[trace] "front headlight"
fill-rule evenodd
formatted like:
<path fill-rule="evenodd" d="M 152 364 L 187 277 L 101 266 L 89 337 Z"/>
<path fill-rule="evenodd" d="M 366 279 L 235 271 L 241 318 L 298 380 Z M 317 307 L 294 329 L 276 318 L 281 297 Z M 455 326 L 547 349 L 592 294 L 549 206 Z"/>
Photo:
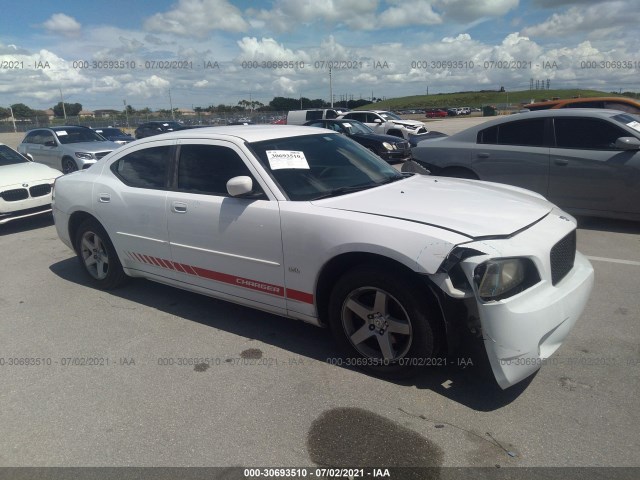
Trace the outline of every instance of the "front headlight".
<path fill-rule="evenodd" d="M 531 260 L 524 258 L 492 259 L 475 267 L 474 278 L 478 291 L 479 296 L 485 301 L 494 301 L 510 297 L 539 282 L 540 278 L 537 270 Z"/>
<path fill-rule="evenodd" d="M 91 153 L 81 152 L 75 152 L 75 156 L 80 159 L 85 160 L 90 160 L 94 159 L 93 155 Z"/>
<path fill-rule="evenodd" d="M 395 145 L 393 145 L 387 142 L 383 142 L 383 147 L 388 150 L 395 150 Z"/>

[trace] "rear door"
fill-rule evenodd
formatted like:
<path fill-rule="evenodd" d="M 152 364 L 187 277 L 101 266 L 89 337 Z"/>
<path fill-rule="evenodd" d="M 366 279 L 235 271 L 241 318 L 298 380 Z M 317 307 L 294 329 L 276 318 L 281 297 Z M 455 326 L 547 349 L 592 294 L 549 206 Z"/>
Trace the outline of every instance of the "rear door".
<path fill-rule="evenodd" d="M 480 179 L 513 185 L 531 190 L 546 196 L 548 192 L 549 172 L 549 161 L 548 130 L 546 119 L 541 118 L 508 122 L 490 127 L 478 133 L 476 146 L 472 155 L 472 162 L 473 170 L 478 174 Z"/>
<path fill-rule="evenodd" d="M 549 200 L 565 208 L 630 213 L 640 213 L 640 152 L 636 150 L 628 151 L 616 149 L 614 145 L 617 138 L 634 136 L 611 121 L 599 118 L 575 117 L 558 117 L 553 120 L 555 132 L 556 146 L 550 149 L 551 163 L 549 193 Z"/>
<path fill-rule="evenodd" d="M 175 140 L 165 140 L 128 148 L 125 154 L 107 166 L 94 186 L 94 210 L 100 221 L 105 227 L 118 251 L 123 264 L 127 268 L 168 278 L 166 264 L 170 257 L 167 227 L 167 190 L 169 166 L 174 149 Z"/>

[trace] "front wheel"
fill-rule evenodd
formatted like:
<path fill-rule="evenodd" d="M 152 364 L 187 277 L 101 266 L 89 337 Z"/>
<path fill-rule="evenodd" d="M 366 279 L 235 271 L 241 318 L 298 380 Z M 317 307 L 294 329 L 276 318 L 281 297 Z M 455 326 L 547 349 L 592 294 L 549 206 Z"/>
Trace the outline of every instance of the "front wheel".
<path fill-rule="evenodd" d="M 436 349 L 433 326 L 435 322 L 429 306 L 425 299 L 425 293 L 414 286 L 409 278 L 398 273 L 368 266 L 361 266 L 347 273 L 339 280 L 334 288 L 330 301 L 329 319 L 332 332 L 336 340 L 346 355 L 346 364 L 360 367 L 382 377 L 391 378 L 405 378 L 415 374 L 418 366 L 423 365 L 433 357 Z"/>
<path fill-rule="evenodd" d="M 64 157 L 62 160 L 62 173 L 67 174 L 78 170 L 78 167 L 76 162 L 72 159 L 68 157 Z"/>
<path fill-rule="evenodd" d="M 113 245 L 104 229 L 99 222 L 93 219 L 89 219 L 81 224 L 76 234 L 76 249 L 79 260 L 84 270 L 89 276 L 91 282 L 98 288 L 106 290 L 115 288 L 122 284 L 127 278 L 124 272 Z"/>

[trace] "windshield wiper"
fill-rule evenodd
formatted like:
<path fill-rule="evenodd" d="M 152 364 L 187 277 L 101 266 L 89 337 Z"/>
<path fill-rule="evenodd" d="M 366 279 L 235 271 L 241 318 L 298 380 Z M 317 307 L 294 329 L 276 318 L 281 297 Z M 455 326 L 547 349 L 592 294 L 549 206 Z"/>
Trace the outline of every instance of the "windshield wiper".
<path fill-rule="evenodd" d="M 354 192 L 365 190 L 380 185 L 376 183 L 370 183 L 368 184 L 361 185 L 342 187 L 336 188 L 331 190 L 311 199 L 312 201 L 322 199 Z"/>
<path fill-rule="evenodd" d="M 364 190 L 379 186 L 390 183 L 405 178 L 402 174 L 398 176 L 390 177 L 381 182 L 376 182 L 365 184 L 352 186 L 348 186 L 336 188 L 331 190 L 311 199 L 312 200 L 317 200 L 345 194 Z"/>

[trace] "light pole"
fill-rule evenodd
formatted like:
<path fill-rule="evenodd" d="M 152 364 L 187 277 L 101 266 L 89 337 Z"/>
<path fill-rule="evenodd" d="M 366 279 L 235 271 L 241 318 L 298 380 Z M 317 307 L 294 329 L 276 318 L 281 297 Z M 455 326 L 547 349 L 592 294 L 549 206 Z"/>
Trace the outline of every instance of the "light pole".
<path fill-rule="evenodd" d="M 13 125 L 14 131 L 15 134 L 17 131 L 14 114 L 11 106 L 9 106 L 10 111 Z"/>

